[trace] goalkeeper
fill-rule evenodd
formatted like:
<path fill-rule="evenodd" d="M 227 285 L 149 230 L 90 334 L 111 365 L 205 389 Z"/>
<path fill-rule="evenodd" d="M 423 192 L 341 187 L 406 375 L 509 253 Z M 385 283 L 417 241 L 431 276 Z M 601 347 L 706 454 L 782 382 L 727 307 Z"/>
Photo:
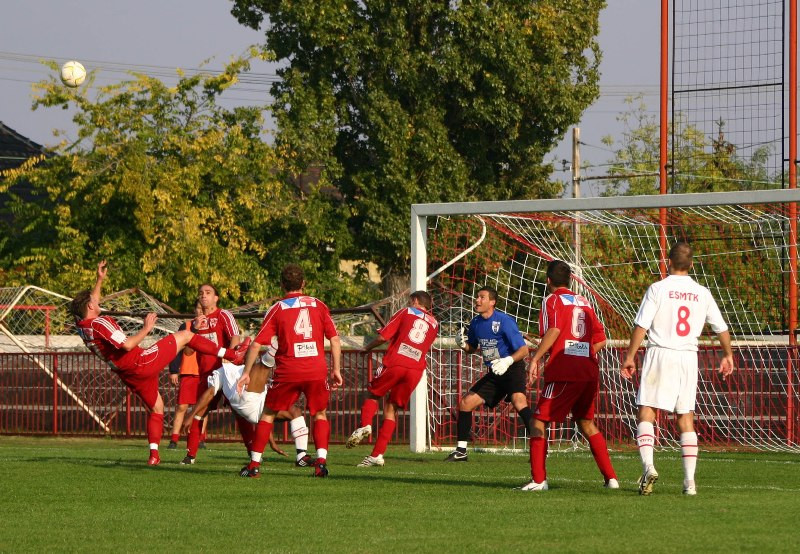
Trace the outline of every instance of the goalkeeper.
<path fill-rule="evenodd" d="M 475 301 L 475 311 L 479 314 L 471 320 L 466 335 L 461 334 L 459 346 L 467 353 L 480 352 L 488 372 L 473 385 L 465 396 L 460 400 L 457 424 L 457 448 L 444 460 L 450 462 L 467 461 L 467 445 L 471 435 L 472 419 L 472 412 L 484 404 L 490 408 L 497 406 L 501 400 L 510 401 L 522 420 L 529 435 L 531 431 L 531 411 L 528 405 L 526 390 L 526 374 L 524 362 L 529 350 L 515 320 L 507 314 L 495 308 L 497 301 L 497 291 L 490 287 L 483 287 L 478 291 Z"/>

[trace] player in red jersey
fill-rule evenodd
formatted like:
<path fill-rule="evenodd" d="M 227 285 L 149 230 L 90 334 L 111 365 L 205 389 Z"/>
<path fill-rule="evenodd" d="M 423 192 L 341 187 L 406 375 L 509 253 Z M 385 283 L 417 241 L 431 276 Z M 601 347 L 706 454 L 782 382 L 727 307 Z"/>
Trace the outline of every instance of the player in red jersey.
<path fill-rule="evenodd" d="M 379 398 L 389 394 L 384 404 L 384 419 L 371 455 L 365 457 L 357 467 L 384 466 L 383 455 L 394 432 L 396 424 L 396 411 L 407 406 L 411 395 L 422 377 L 426 367 L 426 357 L 438 333 L 439 323 L 430 312 L 432 307 L 431 295 L 424 291 L 416 291 L 409 296 L 409 307 L 395 313 L 385 327 L 379 330 L 379 336 L 363 347 L 362 352 L 367 352 L 389 340 L 389 346 L 377 371 L 368 388 L 370 395 L 361 406 L 361 426 L 352 433 L 346 444 L 346 448 L 352 448 L 372 433 L 371 422 L 377 411 Z"/>
<path fill-rule="evenodd" d="M 198 289 L 198 302 L 202 309 L 202 314 L 195 319 L 191 329 L 196 333 L 217 345 L 229 348 L 235 348 L 241 341 L 240 330 L 231 312 L 218 308 L 219 295 L 215 287 L 210 284 L 203 284 Z M 202 429 L 209 412 L 215 410 L 220 397 L 215 397 L 200 420 L 193 419 L 187 439 L 187 454 L 180 464 L 187 465 L 194 464 L 199 446 L 205 439 Z M 199 353 L 197 357 L 198 371 L 197 394 L 195 400 L 200 399 L 208 388 L 208 378 L 212 372 L 221 367 L 221 359 Z"/>
<path fill-rule="evenodd" d="M 317 456 L 314 466 L 314 477 L 325 477 L 328 473 L 326 463 L 330 429 L 326 414 L 330 392 L 324 342 L 327 337 L 330 343 L 332 364 L 331 381 L 334 389 L 344 384 L 341 374 L 341 342 L 327 306 L 318 299 L 303 294 L 302 290 L 305 285 L 303 270 L 297 264 L 289 264 L 281 271 L 281 285 L 286 294 L 284 298 L 272 306 L 266 314 L 260 330 L 247 352 L 244 372 L 238 383 L 239 394 L 250 380 L 249 373 L 259 357 L 259 351 L 262 345 L 270 345 L 276 348 L 275 358 L 276 364 L 271 384 L 266 397 L 264 411 L 258 424 L 251 451 L 251 462 L 240 474 L 247 477 L 258 477 L 262 453 L 272 430 L 277 412 L 290 409 L 301 393 L 305 395 L 307 407 L 314 420 L 313 435 Z"/>
<path fill-rule="evenodd" d="M 619 485 L 609 456 L 605 439 L 594 423 L 595 398 L 599 385 L 599 366 L 596 353 L 605 346 L 606 338 L 603 326 L 587 299 L 569 290 L 571 268 L 562 260 L 553 260 L 547 266 L 547 286 L 550 294 L 545 298 L 540 314 L 540 335 L 542 339 L 529 365 L 529 384 L 533 384 L 539 373 L 539 363 L 549 350 L 550 357 L 545 369 L 545 387 L 538 401 L 534 415 L 530 446 L 531 482 L 521 487 L 522 491 L 548 490 L 545 463 L 547 450 L 546 427 L 549 422 L 564 420 L 570 412 L 580 431 L 587 439 L 594 458 L 605 480 L 604 487 L 618 489 Z"/>
<path fill-rule="evenodd" d="M 107 265 L 104 260 L 98 264 L 96 282 L 93 289 L 77 293 L 71 303 L 70 310 L 75 317 L 78 330 L 88 348 L 105 361 L 130 389 L 142 399 L 148 410 L 147 434 L 150 447 L 149 465 L 158 465 L 160 461 L 158 449 L 163 429 L 164 405 L 158 389 L 158 375 L 176 355 L 179 349 L 188 346 L 200 353 L 241 363 L 245 353 L 245 345 L 238 349 L 221 348 L 188 330 L 182 330 L 161 339 L 145 350 L 139 346 L 154 327 L 157 319 L 155 312 L 146 315 L 142 329 L 129 338 L 112 317 L 101 315 L 100 301 L 102 284 L 107 274 Z"/>

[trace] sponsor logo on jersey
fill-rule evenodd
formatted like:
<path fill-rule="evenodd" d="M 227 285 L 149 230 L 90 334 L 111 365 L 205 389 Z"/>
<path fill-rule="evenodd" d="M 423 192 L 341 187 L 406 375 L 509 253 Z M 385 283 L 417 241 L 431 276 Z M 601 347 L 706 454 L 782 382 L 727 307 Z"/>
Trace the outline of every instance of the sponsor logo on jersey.
<path fill-rule="evenodd" d="M 316 299 L 312 297 L 304 296 L 302 297 L 294 297 L 285 299 L 280 301 L 279 303 L 282 309 L 286 309 L 308 307 L 316 307 Z"/>
<path fill-rule="evenodd" d="M 500 321 L 492 321 L 491 328 L 493 333 L 498 333 L 500 329 L 501 323 Z"/>
<path fill-rule="evenodd" d="M 315 357 L 318 355 L 317 346 L 316 342 L 304 342 L 300 343 L 294 343 L 294 356 L 297 358 L 311 357 Z"/>
<path fill-rule="evenodd" d="M 411 346 L 402 342 L 398 350 L 398 354 L 412 359 L 418 362 L 421 358 L 422 354 L 421 350 L 416 349 Z"/>
<path fill-rule="evenodd" d="M 564 353 L 568 355 L 576 356 L 581 357 L 590 357 L 590 346 L 588 342 L 584 342 L 572 340 L 565 340 L 565 344 Z"/>
<path fill-rule="evenodd" d="M 584 297 L 578 295 L 568 294 L 560 294 L 559 297 L 564 305 L 584 306 L 588 306 L 590 305 Z"/>

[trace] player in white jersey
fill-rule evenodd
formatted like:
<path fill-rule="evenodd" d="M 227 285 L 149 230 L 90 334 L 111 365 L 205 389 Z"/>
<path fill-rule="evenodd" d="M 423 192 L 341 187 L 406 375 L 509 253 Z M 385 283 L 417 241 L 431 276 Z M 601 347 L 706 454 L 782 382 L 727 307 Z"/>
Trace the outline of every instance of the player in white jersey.
<path fill-rule="evenodd" d="M 621 368 L 621 375 L 629 380 L 636 371 L 635 356 L 646 334 L 650 341 L 644 358 L 637 399 L 638 411 L 637 442 L 644 471 L 639 481 L 640 495 L 650 495 L 658 478 L 653 462 L 655 410 L 675 412 L 680 435 L 684 473 L 683 493 L 690 495 L 696 494 L 695 473 L 698 449 L 697 436 L 694 429 L 694 413 L 698 374 L 698 339 L 706 322 L 717 335 L 724 353 L 718 369 L 724 379 L 732 373 L 734 365 L 729 330 L 709 290 L 695 282 L 689 275 L 692 264 L 692 247 L 682 241 L 673 246 L 669 254 L 669 276 L 649 286 L 636 316 L 628 350 Z"/>
<path fill-rule="evenodd" d="M 255 427 L 262 414 L 268 387 L 267 380 L 271 369 L 276 364 L 272 353 L 269 348 L 254 367 L 248 389 L 238 392 L 237 384 L 243 373 L 244 366 L 225 363 L 208 376 L 208 387 L 184 421 L 183 426 L 185 432 L 192 423 L 192 417 L 202 419 L 210 403 L 220 392 L 226 398 L 234 413 L 244 442 L 249 452 L 252 441 L 255 435 Z M 311 465 L 311 457 L 307 455 L 308 430 L 301 410 L 294 405 L 288 410 L 279 412 L 275 418 L 281 420 L 289 420 L 291 433 L 294 440 L 297 454 L 295 465 L 303 467 Z M 274 451 L 285 456 L 284 452 L 279 449 L 270 434 L 269 443 Z"/>

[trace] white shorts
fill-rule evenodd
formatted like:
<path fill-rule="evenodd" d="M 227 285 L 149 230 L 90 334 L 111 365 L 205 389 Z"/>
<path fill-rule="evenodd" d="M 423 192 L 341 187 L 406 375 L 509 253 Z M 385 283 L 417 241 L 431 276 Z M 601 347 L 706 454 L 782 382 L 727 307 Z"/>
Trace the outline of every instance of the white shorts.
<path fill-rule="evenodd" d="M 263 411 L 266 394 L 266 390 L 260 393 L 250 392 L 245 390 L 241 395 L 237 395 L 228 399 L 232 409 L 241 416 L 254 425 L 258 423 Z"/>
<path fill-rule="evenodd" d="M 657 347 L 649 347 L 646 351 L 642 367 L 640 386 L 637 394 L 636 403 L 640 406 L 646 406 L 679 414 L 684 414 L 694 411 L 697 391 L 698 369 L 698 357 L 696 351 L 681 351 Z"/>

